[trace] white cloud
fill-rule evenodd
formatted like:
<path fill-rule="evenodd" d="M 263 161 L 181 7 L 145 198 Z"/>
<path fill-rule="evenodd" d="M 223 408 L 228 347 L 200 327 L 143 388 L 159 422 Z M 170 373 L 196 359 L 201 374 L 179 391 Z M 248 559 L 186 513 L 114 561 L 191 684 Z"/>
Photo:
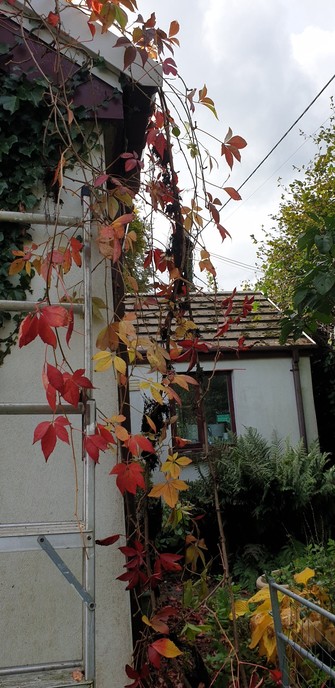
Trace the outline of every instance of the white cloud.
<path fill-rule="evenodd" d="M 290 36 L 293 57 L 300 67 L 302 71 L 308 75 L 319 84 L 320 74 L 329 74 L 329 78 L 333 75 L 335 59 L 335 31 L 324 30 L 316 26 L 308 26 L 300 33 L 294 33 Z"/>

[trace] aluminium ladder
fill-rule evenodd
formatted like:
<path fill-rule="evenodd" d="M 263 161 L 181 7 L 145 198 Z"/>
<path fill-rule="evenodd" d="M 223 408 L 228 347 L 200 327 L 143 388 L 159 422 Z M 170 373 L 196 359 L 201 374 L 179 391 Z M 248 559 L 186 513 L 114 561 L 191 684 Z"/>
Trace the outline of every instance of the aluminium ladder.
<path fill-rule="evenodd" d="M 93 687 L 95 680 L 95 547 L 94 535 L 95 515 L 95 464 L 85 452 L 83 458 L 83 495 L 82 520 L 78 523 L 70 521 L 47 523 L 17 523 L 0 525 L 0 556 L 7 552 L 43 551 L 51 560 L 50 565 L 55 565 L 82 599 L 82 656 L 73 660 L 7 667 L 0 667 L 0 688 L 36 688 L 66 688 L 83 685 Z M 84 303 L 71 305 L 62 303 L 63 307 L 72 308 L 73 313 L 84 313 L 84 359 L 85 375 L 92 380 L 92 314 L 91 301 L 92 291 L 91 268 L 91 230 L 89 190 L 85 185 L 82 189 L 82 218 L 57 217 L 57 226 L 68 227 L 76 225 L 81 226 L 83 233 L 83 265 Z M 94 434 L 96 419 L 95 401 L 91 397 L 91 390 L 86 390 L 85 397 L 76 410 L 70 405 L 63 405 L 56 413 L 80 413 L 82 417 L 82 427 L 86 435 Z M 51 409 L 47 404 L 26 403 L 0 403 L 0 415 L 52 414 Z M 46 225 L 55 221 L 41 214 L 0 211 L 0 222 L 28 223 Z M 77 579 L 62 559 L 57 550 L 78 548 L 82 549 L 82 583 Z M 37 302 L 17 301 L 0 301 L 0 310 L 10 312 L 28 312 L 34 310 Z M 83 673 L 84 679 L 73 678 L 72 673 L 76 669 Z"/>

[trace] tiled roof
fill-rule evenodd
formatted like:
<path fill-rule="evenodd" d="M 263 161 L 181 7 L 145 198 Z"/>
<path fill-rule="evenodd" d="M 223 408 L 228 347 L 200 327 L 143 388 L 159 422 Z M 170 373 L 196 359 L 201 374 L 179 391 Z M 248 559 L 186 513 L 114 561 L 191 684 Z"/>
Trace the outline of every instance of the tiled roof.
<path fill-rule="evenodd" d="M 186 311 L 182 313 L 176 311 L 177 316 L 172 319 L 172 338 L 181 340 L 199 335 L 199 342 L 205 342 L 211 349 L 234 350 L 238 349 L 238 341 L 241 337 L 245 337 L 244 345 L 250 347 L 254 351 L 266 348 L 270 350 L 289 350 L 293 345 L 304 348 L 314 346 L 314 342 L 308 336 L 304 336 L 295 341 L 289 340 L 284 344 L 280 344 L 280 325 L 281 313 L 277 307 L 260 292 L 242 291 L 235 294 L 232 304 L 232 308 L 227 316 L 227 300 L 231 296 L 231 292 L 205 293 L 195 292 L 190 295 L 191 314 Z M 168 302 L 163 298 L 150 295 L 126 295 L 126 312 L 136 312 L 135 326 L 139 337 L 149 337 L 159 342 L 163 340 L 169 306 Z M 254 297 L 252 309 L 245 317 L 241 317 L 245 301 L 249 302 Z M 183 334 L 183 322 L 192 320 L 198 329 L 190 329 L 188 333 Z M 232 319 L 227 332 L 215 336 L 228 319 Z M 181 330 L 176 330 L 181 321 Z"/>

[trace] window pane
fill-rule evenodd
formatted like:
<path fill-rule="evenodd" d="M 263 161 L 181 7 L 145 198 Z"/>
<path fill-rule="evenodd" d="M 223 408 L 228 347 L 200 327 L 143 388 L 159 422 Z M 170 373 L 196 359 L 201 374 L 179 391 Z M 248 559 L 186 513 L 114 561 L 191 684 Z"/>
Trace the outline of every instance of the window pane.
<path fill-rule="evenodd" d="M 209 390 L 206 394 L 203 400 L 203 405 L 207 428 L 208 444 L 213 444 L 216 440 L 228 441 L 229 437 L 229 433 L 232 429 L 228 390 L 228 375 L 217 373 L 211 379 L 209 385 Z M 209 376 L 207 375 L 207 381 Z"/>
<path fill-rule="evenodd" d="M 177 391 L 181 399 L 181 406 L 178 405 L 177 410 L 178 419 L 177 424 L 177 431 L 178 435 L 195 443 L 200 443 L 198 424 L 198 406 L 197 395 L 192 385 L 188 391 L 181 388 Z"/>

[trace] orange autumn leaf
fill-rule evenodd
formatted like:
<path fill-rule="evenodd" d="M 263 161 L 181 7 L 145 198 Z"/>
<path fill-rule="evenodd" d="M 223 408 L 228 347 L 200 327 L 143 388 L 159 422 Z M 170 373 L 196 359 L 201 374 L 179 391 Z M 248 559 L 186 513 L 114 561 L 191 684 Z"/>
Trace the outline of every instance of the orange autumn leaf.
<path fill-rule="evenodd" d="M 162 638 L 157 640 L 153 643 L 151 645 L 159 654 L 167 658 L 173 658 L 183 654 L 181 650 L 170 640 L 167 638 Z"/>
<path fill-rule="evenodd" d="M 147 496 L 152 497 L 162 497 L 167 504 L 173 509 L 177 504 L 179 495 L 179 491 L 188 490 L 188 485 L 184 481 L 177 479 L 171 479 L 163 483 L 159 483 L 153 486 L 153 487 Z"/>
<path fill-rule="evenodd" d="M 167 624 L 161 619 L 157 615 L 153 616 L 149 621 L 149 619 L 146 615 L 142 615 L 142 620 L 147 626 L 151 627 L 158 633 L 168 634 L 169 632 L 169 628 Z"/>
<path fill-rule="evenodd" d="M 126 428 L 122 426 L 119 425 L 115 427 L 115 434 L 118 439 L 123 442 L 128 440 L 129 438 L 129 434 Z"/>

